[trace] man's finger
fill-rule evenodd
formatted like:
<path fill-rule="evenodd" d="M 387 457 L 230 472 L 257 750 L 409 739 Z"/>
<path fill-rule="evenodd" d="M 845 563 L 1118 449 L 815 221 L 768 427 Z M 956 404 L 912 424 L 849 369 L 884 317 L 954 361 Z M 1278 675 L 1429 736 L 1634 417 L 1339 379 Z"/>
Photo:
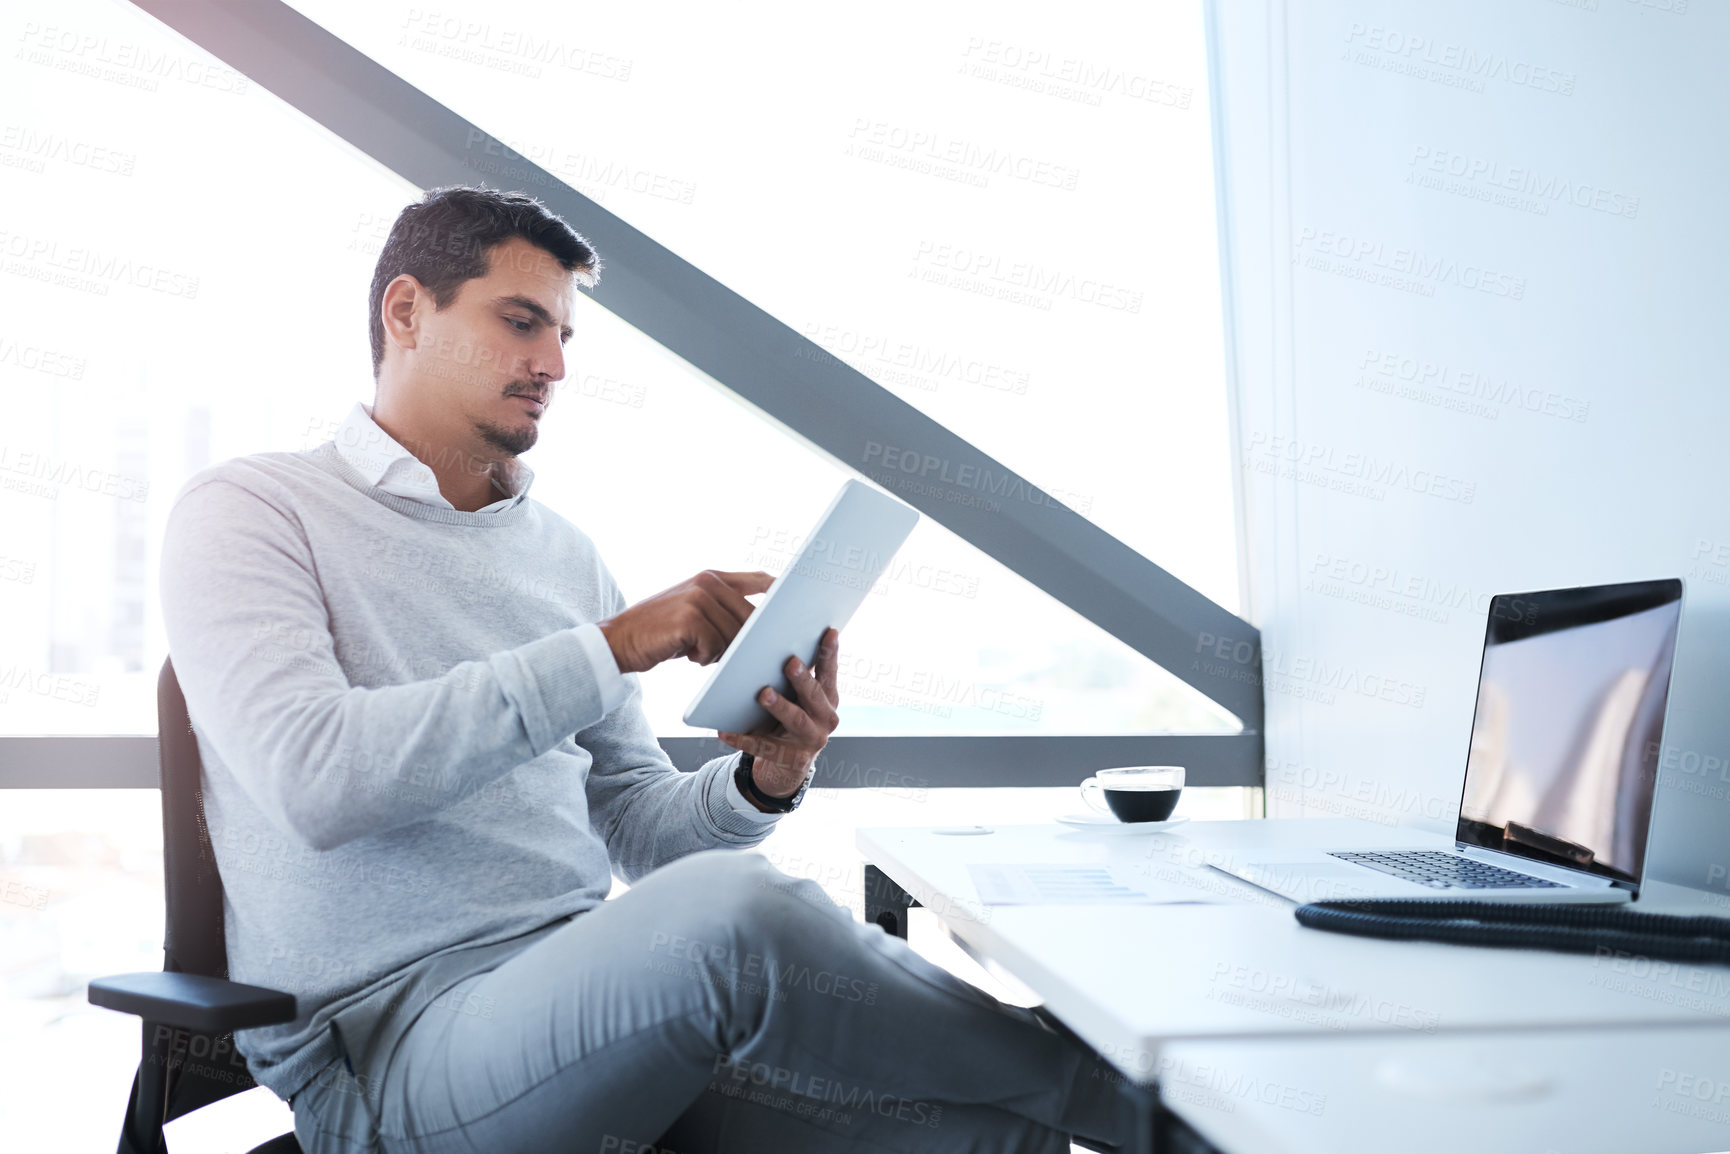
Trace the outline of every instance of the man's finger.
<path fill-rule="evenodd" d="M 736 734 L 717 731 L 717 737 L 723 743 L 750 754 L 757 760 L 774 765 L 794 765 L 799 763 L 810 750 L 779 738 L 746 734 Z"/>
<path fill-rule="evenodd" d="M 780 722 L 790 737 L 794 739 L 793 744 L 814 748 L 826 740 L 826 733 L 820 730 L 811 716 L 797 704 L 772 689 L 766 689 L 758 693 L 757 701 Z"/>
<path fill-rule="evenodd" d="M 710 600 L 714 601 L 733 619 L 735 631 L 742 627 L 755 608 L 742 594 L 724 582 L 715 582 L 708 592 Z"/>
<path fill-rule="evenodd" d="M 784 671 L 792 684 L 800 704 L 825 732 L 832 732 L 840 720 L 827 694 L 812 672 L 794 657 L 788 659 Z"/>
<path fill-rule="evenodd" d="M 751 754 L 754 758 L 764 756 L 763 751 L 767 743 L 767 739 L 747 734 L 739 734 L 722 731 L 717 731 L 717 739 L 732 747 Z"/>
<path fill-rule="evenodd" d="M 729 645 L 732 633 L 720 623 L 699 611 L 693 626 L 693 641 L 686 655 L 700 665 L 707 665 L 719 659 Z"/>
<path fill-rule="evenodd" d="M 775 580 L 774 576 L 764 571 L 732 572 L 715 571 L 718 576 L 743 596 L 766 592 Z"/>
<path fill-rule="evenodd" d="M 710 649 L 705 664 L 719 658 L 742 627 L 729 611 L 712 597 L 697 597 L 691 602 L 697 611 L 695 626 Z"/>
<path fill-rule="evenodd" d="M 824 634 L 820 641 L 817 659 L 815 665 L 815 675 L 832 707 L 838 707 L 839 699 L 837 684 L 838 654 L 838 631 L 831 626 Z"/>

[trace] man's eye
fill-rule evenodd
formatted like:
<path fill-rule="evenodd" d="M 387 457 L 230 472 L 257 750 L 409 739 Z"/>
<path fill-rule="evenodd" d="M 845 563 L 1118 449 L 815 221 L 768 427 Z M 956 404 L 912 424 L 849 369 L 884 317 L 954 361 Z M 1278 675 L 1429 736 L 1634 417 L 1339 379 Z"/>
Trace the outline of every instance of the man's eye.
<path fill-rule="evenodd" d="M 524 321 L 512 318 L 505 318 L 507 322 L 520 332 L 526 333 L 530 331 L 532 327 L 532 322 Z"/>

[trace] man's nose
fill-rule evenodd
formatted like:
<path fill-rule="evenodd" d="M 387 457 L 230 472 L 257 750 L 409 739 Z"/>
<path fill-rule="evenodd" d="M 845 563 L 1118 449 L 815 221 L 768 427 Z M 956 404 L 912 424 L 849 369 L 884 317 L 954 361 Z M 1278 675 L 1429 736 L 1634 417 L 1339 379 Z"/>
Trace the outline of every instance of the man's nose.
<path fill-rule="evenodd" d="M 529 368 L 532 375 L 552 383 L 560 382 L 565 376 L 565 364 L 563 350 L 556 337 L 536 348 L 532 356 Z"/>

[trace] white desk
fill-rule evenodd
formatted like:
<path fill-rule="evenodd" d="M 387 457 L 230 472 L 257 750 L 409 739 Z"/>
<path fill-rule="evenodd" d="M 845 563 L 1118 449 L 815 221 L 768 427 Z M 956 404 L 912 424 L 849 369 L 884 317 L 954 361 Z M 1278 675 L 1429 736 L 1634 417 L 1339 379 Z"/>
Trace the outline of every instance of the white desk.
<path fill-rule="evenodd" d="M 1730 1149 L 1730 1029 L 1634 1028 L 1628 1030 L 1397 1038 L 1359 1036 L 1280 1041 L 1177 1043 L 1167 1048 L 1158 1071 L 1162 1101 L 1208 1141 L 1233 1154 L 1336 1154 L 1350 1150 L 1418 1154 L 1460 1154 L 1465 1151 L 1565 1154 L 1693 1154 Z"/>
<path fill-rule="evenodd" d="M 1374 940 L 1306 930 L 1292 918 L 1290 904 L 1209 868 L 1206 861 L 1229 859 L 1247 847 L 1373 847 L 1417 844 L 1412 832 L 1353 820 L 1189 822 L 1165 834 L 1127 836 L 1058 825 L 998 826 L 989 834 L 956 837 L 921 828 L 859 829 L 856 843 L 866 858 L 945 922 L 953 936 L 983 962 L 1008 973 L 1126 1075 L 1144 1082 L 1155 1079 L 1162 1048 L 1177 1041 L 1277 1040 L 1320 1035 L 1373 1035 L 1385 1040 L 1463 1031 L 1644 1026 L 1730 1027 L 1730 968 L 1677 965 L 1632 959 Z M 1145 865 L 1154 879 L 1184 885 L 1222 904 L 1146 906 L 982 906 L 966 866 L 985 863 L 1128 863 Z"/>

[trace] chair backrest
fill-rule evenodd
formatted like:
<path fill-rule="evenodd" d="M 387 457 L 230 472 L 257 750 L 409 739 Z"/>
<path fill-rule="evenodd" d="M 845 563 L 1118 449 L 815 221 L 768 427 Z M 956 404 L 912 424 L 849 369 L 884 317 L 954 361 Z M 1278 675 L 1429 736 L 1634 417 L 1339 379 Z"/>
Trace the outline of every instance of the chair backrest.
<path fill-rule="evenodd" d="M 228 977 L 224 927 L 223 890 L 204 814 L 201 759 L 184 697 L 170 659 L 164 661 L 158 684 L 159 753 L 163 820 L 166 909 L 164 970 L 224 978 Z"/>
<path fill-rule="evenodd" d="M 228 978 L 222 884 L 204 814 L 201 759 L 184 697 L 170 659 L 164 662 L 158 682 L 159 753 L 163 820 L 165 897 L 164 971 Z M 213 1035 L 146 1024 L 146 1061 L 154 1060 L 170 1071 L 165 1122 L 255 1085 L 242 1058 L 234 1048 L 232 1034 Z"/>

